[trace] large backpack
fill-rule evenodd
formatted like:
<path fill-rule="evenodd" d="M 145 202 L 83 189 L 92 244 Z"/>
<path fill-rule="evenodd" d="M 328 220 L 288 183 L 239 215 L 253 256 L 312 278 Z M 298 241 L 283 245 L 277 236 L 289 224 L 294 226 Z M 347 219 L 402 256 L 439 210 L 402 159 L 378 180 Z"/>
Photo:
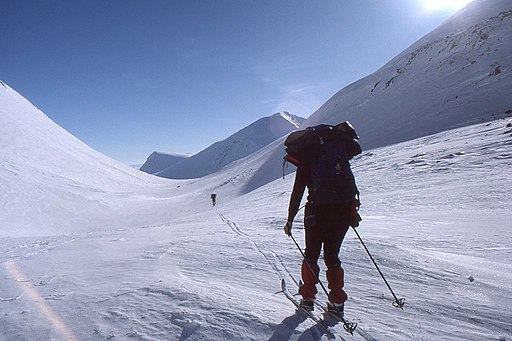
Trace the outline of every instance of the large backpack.
<path fill-rule="evenodd" d="M 361 147 L 357 141 L 358 137 L 355 131 L 348 121 L 335 126 L 321 125 L 291 133 L 285 141 L 286 151 L 285 159 L 296 166 L 309 168 L 311 181 L 310 186 L 310 195 L 309 200 L 316 205 L 324 205 L 341 203 L 354 201 L 358 193 L 353 174 L 351 170 L 349 160 L 361 153 Z"/>

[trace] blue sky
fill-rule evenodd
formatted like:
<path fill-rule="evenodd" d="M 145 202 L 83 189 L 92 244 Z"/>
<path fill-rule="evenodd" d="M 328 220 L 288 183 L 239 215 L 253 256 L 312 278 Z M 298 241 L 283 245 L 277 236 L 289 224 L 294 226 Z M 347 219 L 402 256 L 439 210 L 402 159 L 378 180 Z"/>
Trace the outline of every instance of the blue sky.
<path fill-rule="evenodd" d="M 152 151 L 188 153 L 197 152 L 226 137 L 258 119 L 283 110 L 306 118 L 343 87 L 371 73 L 448 18 L 461 5 L 443 6 L 439 0 L 236 0 L 153 0 L 149 1 L 119 0 L 100 1 L 96 0 L 2 0 L 0 7 L 0 78 L 36 105 L 58 124 L 98 151 L 128 164 L 143 163 Z"/>

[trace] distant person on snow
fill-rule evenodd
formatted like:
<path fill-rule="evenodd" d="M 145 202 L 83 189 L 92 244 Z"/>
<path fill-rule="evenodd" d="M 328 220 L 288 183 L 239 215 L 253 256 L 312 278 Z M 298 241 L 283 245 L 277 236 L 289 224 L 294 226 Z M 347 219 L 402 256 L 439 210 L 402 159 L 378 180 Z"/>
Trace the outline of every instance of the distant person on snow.
<path fill-rule="evenodd" d="M 213 208 L 216 204 L 216 199 L 217 195 L 218 194 L 212 193 L 210 197 L 212 201 L 212 206 Z"/>
<path fill-rule="evenodd" d="M 305 238 L 305 255 L 301 268 L 302 284 L 298 290 L 302 297 L 300 304 L 306 310 L 314 310 L 314 302 L 317 292 L 316 286 L 319 276 L 319 267 L 317 263 L 323 246 L 329 292 L 329 301 L 327 309 L 339 316 L 343 316 L 344 303 L 348 298 L 344 289 L 344 272 L 338 255 L 343 240 L 350 226 L 357 227 L 361 219 L 357 211 L 359 207 L 359 193 L 348 161 L 362 152 L 357 140 L 358 136 L 348 121 L 335 126 L 322 125 L 295 132 L 289 135 L 285 143 L 287 154 L 285 159 L 298 167 L 289 204 L 287 221 L 284 228 L 284 233 L 291 237 L 293 221 L 298 211 L 306 186 L 308 193 L 304 216 Z"/>

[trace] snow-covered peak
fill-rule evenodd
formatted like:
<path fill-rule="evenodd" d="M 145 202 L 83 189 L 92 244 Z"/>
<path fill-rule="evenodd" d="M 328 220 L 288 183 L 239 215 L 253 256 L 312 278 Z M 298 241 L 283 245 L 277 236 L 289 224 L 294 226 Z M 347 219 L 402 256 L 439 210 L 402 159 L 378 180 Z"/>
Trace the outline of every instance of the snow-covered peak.
<path fill-rule="evenodd" d="M 278 115 L 286 120 L 292 124 L 297 128 L 299 128 L 300 124 L 305 120 L 303 118 L 293 115 L 286 111 L 281 111 L 281 112 L 274 114 L 277 115 Z"/>
<path fill-rule="evenodd" d="M 286 112 L 280 112 L 268 117 L 261 118 L 227 138 L 212 145 L 197 154 L 178 163 L 174 163 L 155 174 L 159 176 L 174 179 L 188 179 L 201 177 L 215 172 L 232 162 L 243 158 L 253 153 L 286 134 L 296 129 L 304 119 Z"/>

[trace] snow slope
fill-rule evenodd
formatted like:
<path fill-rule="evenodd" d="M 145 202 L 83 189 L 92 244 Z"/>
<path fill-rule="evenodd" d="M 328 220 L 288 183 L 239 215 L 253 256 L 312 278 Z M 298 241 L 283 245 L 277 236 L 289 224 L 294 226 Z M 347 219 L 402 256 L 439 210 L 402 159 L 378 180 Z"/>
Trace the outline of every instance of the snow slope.
<path fill-rule="evenodd" d="M 475 0 L 436 29 L 408 48 L 374 73 L 342 89 L 310 116 L 302 126 L 310 126 L 322 123 L 337 123 L 348 120 L 353 124 L 361 137 L 361 142 L 364 149 L 382 146 L 436 133 L 448 129 L 503 118 L 512 107 L 512 43 L 512 0 Z"/>
<path fill-rule="evenodd" d="M 282 112 L 260 119 L 225 139 L 215 143 L 197 154 L 190 157 L 182 162 L 169 166 L 161 171 L 155 173 L 156 175 L 167 178 L 178 179 L 183 179 L 198 178 L 215 172 L 221 169 L 226 165 L 232 162 L 243 158 L 253 153 L 286 134 L 298 128 L 298 127 L 305 119 L 289 114 L 288 112 Z"/>
<path fill-rule="evenodd" d="M 145 193 L 149 192 L 155 195 L 152 187 L 162 185 L 175 188 L 175 183 L 147 175 L 109 158 L 92 149 L 55 124 L 43 113 L 10 87 L 1 82 L 0 88 L 0 199 L 2 210 L 0 217 L 0 236 L 11 236 L 57 234 L 110 228 L 130 224 L 145 224 L 150 217 L 135 221 L 126 214 L 139 205 L 139 200 L 146 200 Z M 165 200 L 153 203 L 165 207 L 164 201 L 169 203 L 168 191 L 162 190 Z M 111 218 L 113 214 L 118 215 L 115 220 Z"/>

